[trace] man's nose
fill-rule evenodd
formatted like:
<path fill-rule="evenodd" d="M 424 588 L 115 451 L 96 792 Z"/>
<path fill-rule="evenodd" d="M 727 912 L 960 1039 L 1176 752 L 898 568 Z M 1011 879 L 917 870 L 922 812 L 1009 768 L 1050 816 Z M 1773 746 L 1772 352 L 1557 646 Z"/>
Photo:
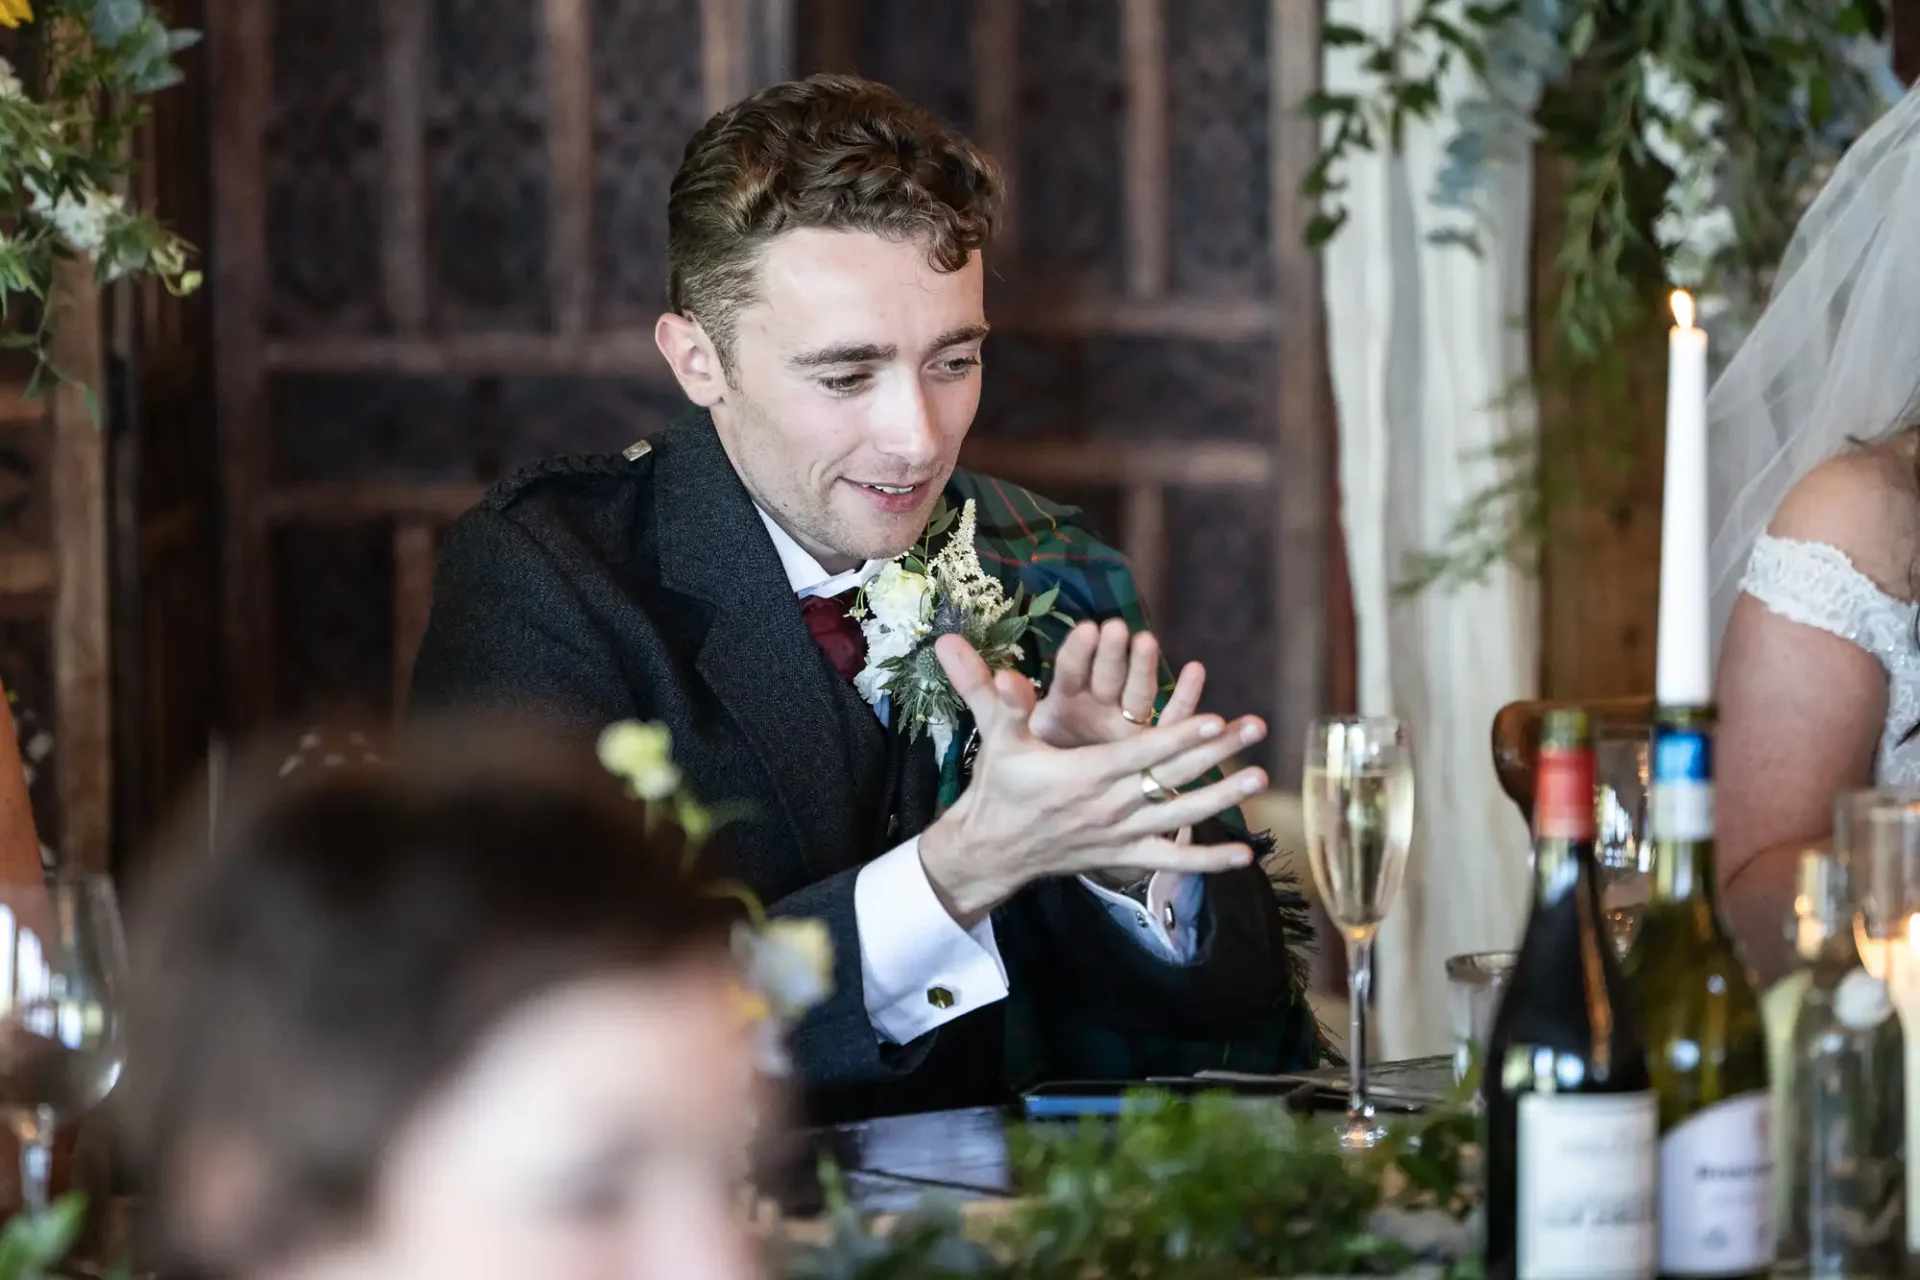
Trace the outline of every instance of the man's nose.
<path fill-rule="evenodd" d="M 882 407 L 873 442 L 881 452 L 911 467 L 921 467 L 935 460 L 939 456 L 940 438 L 931 400 L 919 378 L 903 379 L 898 392 Z"/>

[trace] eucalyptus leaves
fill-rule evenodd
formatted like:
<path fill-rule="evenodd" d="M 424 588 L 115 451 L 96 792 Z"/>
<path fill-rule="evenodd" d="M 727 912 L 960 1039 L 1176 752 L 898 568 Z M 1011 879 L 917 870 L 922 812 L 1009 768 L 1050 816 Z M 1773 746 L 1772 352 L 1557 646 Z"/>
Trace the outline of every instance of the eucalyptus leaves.
<path fill-rule="evenodd" d="M 0 228 L 0 313 L 14 323 L 0 337 L 0 346 L 32 351 L 37 359 L 28 395 L 37 394 L 48 375 L 64 375 L 49 363 L 49 336 L 59 317 L 53 283 L 56 263 L 76 257 L 90 259 L 102 283 L 140 274 L 155 276 L 175 295 L 189 294 L 201 284 L 200 272 L 188 268 L 189 246 L 126 198 L 134 133 L 147 111 L 139 99 L 181 81 L 173 56 L 199 39 L 197 31 L 169 30 L 155 8 L 140 0 L 5 0 L 5 14 L 26 38 L 29 65 L 15 67 L 0 58 Z M 16 330 L 22 296 L 38 303 L 31 330 Z"/>
<path fill-rule="evenodd" d="M 1381 1148 L 1358 1158 L 1339 1151 L 1324 1116 L 1300 1116 L 1268 1102 L 1250 1103 L 1219 1095 L 1183 1101 L 1143 1091 L 1115 1125 L 1034 1125 L 1014 1133 L 1013 1162 L 1024 1199 L 971 1221 L 953 1206 L 931 1200 L 882 1231 L 850 1208 L 828 1169 L 829 1236 L 823 1243 L 794 1247 L 786 1260 L 786 1280 L 876 1280 L 971 1277 L 981 1280 L 1082 1280 L 1090 1276 L 1194 1280 L 1413 1274 L 1449 1280 L 1476 1280 L 1481 1274 L 1470 1157 L 1477 1122 L 1458 1105 L 1398 1128 Z"/>
<path fill-rule="evenodd" d="M 1661 297 L 1676 283 L 1701 295 L 1704 313 L 1737 330 L 1764 300 L 1793 227 L 1839 155 L 1899 92 L 1880 48 L 1887 20 L 1885 0 L 1420 0 L 1392 30 L 1370 32 L 1346 21 L 1349 0 L 1329 0 L 1324 36 L 1330 61 L 1345 58 L 1374 92 L 1317 92 L 1302 107 L 1321 122 L 1324 146 L 1301 186 L 1319 210 L 1306 231 L 1309 244 L 1325 244 L 1345 223 L 1346 167 L 1357 154 L 1399 147 L 1408 123 L 1448 114 L 1454 127 L 1432 200 L 1454 216 L 1436 238 L 1472 249 L 1481 241 L 1489 184 L 1503 165 L 1533 155 L 1559 197 L 1547 206 L 1551 281 L 1535 329 L 1544 333 L 1533 385 L 1514 392 L 1561 391 L 1579 407 L 1543 418 L 1540 436 L 1501 450 L 1506 476 L 1459 511 L 1446 552 L 1415 566 L 1414 583 L 1471 579 L 1509 555 L 1530 551 L 1547 532 L 1548 490 L 1559 486 L 1558 501 L 1608 499 L 1591 485 L 1627 475 L 1648 432 L 1659 429 L 1616 393 L 1664 325 Z"/>

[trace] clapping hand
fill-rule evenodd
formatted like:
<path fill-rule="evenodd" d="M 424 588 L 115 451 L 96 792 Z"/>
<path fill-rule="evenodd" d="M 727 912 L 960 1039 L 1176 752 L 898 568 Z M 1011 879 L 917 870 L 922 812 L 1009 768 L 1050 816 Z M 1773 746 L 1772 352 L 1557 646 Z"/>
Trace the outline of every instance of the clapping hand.
<path fill-rule="evenodd" d="M 936 655 L 974 717 L 981 738 L 971 781 L 952 808 L 921 835 L 919 852 L 930 882 L 955 920 L 967 928 L 1034 880 L 1105 870 L 1215 872 L 1249 865 L 1253 853 L 1246 844 L 1192 845 L 1176 841 L 1178 831 L 1232 807 L 1266 787 L 1266 773 L 1253 767 L 1189 792 L 1172 794 L 1265 737 L 1266 724 L 1252 715 L 1228 722 L 1211 715 L 1189 715 L 1172 724 L 1137 729 L 1123 739 L 1061 749 L 1039 738 L 1031 724 L 1039 707 L 1030 681 L 1013 671 L 992 672 L 962 637 L 949 635 L 936 643 Z"/>
<path fill-rule="evenodd" d="M 1160 648 L 1152 632 L 1130 633 L 1126 622 L 1113 618 L 1104 623 L 1081 622 L 1070 631 L 1053 658 L 1053 681 L 1030 717 L 1033 735 L 1058 749 L 1121 741 L 1156 723 L 1168 727 L 1195 714 L 1205 685 L 1206 671 L 1200 663 L 1186 664 L 1156 722 L 1154 710 L 1159 687 Z"/>

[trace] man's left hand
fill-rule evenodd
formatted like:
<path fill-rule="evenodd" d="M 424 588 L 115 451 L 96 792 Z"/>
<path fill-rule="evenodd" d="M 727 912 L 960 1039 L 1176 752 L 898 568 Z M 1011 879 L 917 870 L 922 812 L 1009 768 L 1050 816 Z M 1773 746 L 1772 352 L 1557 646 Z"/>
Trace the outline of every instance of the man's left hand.
<path fill-rule="evenodd" d="M 1053 657 L 1053 681 L 1031 717 L 1030 732 L 1050 746 L 1065 749 L 1123 740 L 1155 722 L 1154 708 L 1159 688 L 1160 649 L 1151 632 L 1130 633 L 1125 621 L 1113 618 L 1102 625 L 1087 621 L 1074 626 Z M 1199 663 L 1185 665 L 1157 722 L 1173 725 L 1195 713 L 1205 685 L 1205 668 Z"/>

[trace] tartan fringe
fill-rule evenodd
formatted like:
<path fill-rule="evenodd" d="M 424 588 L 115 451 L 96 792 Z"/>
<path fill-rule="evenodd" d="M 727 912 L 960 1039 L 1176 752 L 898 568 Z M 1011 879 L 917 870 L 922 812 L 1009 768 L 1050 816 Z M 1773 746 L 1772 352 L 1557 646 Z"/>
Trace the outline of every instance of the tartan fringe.
<path fill-rule="evenodd" d="M 1284 866 L 1271 831 L 1263 831 L 1250 835 L 1250 844 L 1256 862 L 1265 874 L 1275 898 L 1289 952 L 1289 979 L 1292 998 L 1303 1007 L 1308 1007 L 1307 994 L 1309 958 L 1319 953 L 1319 942 L 1315 932 L 1309 903 L 1301 890 L 1298 873 Z M 1330 1065 L 1346 1065 L 1343 1056 L 1334 1051 L 1328 1028 L 1313 1016 L 1317 1055 L 1321 1061 Z"/>

